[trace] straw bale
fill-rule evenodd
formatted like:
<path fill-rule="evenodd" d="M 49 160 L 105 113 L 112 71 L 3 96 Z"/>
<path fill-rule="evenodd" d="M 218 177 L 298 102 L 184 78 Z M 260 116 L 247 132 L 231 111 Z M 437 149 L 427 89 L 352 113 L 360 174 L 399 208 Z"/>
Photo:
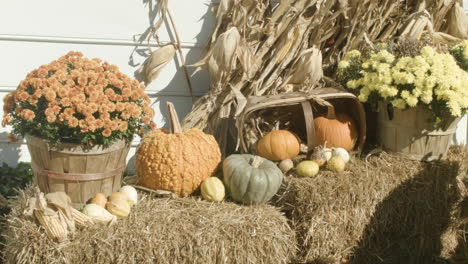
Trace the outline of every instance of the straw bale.
<path fill-rule="evenodd" d="M 75 237 L 64 243 L 57 243 L 49 239 L 41 228 L 34 221 L 22 215 L 26 196 L 33 193 L 28 189 L 21 193 L 7 219 L 7 230 L 3 235 L 6 241 L 3 259 L 5 263 L 148 263 L 289 263 L 296 253 L 295 234 L 288 225 L 287 220 L 278 210 L 268 205 L 243 206 L 228 202 L 218 203 L 210 203 L 192 198 L 155 198 L 145 194 L 141 194 L 143 200 L 132 210 L 131 215 L 109 227 L 96 226 L 77 232 Z"/>
<path fill-rule="evenodd" d="M 283 208 L 297 233 L 299 252 L 297 261 L 311 263 L 354 263 L 358 264 L 399 263 L 440 263 L 436 260 L 463 258 L 462 251 L 467 256 L 466 229 L 468 218 L 461 212 L 467 210 L 468 184 L 468 148 L 451 148 L 448 160 L 428 163 L 406 160 L 384 153 L 364 159 L 355 159 L 350 162 L 345 173 L 336 173 L 322 171 L 317 178 L 299 178 L 292 175 L 285 178 L 285 183 L 274 203 Z M 461 263 L 467 263 L 466 257 Z"/>

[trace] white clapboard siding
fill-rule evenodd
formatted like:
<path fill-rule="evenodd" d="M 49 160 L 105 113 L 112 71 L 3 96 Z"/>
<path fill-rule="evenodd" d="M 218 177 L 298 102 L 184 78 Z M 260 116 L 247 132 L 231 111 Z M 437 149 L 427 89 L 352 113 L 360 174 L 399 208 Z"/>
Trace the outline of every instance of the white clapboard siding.
<path fill-rule="evenodd" d="M 86 57 L 92 58 L 97 57 L 119 66 L 121 71 L 132 77 L 141 64 L 146 59 L 148 47 L 147 43 L 140 43 L 139 40 L 146 35 L 156 19 L 156 0 L 83 0 L 79 1 L 63 0 L 35 0 L 11 1 L 1 0 L 0 5 L 0 98 L 14 89 L 27 73 L 41 65 L 56 59 L 71 50 L 82 51 Z M 204 48 L 214 25 L 213 8 L 219 0 L 169 0 L 169 8 L 175 22 L 182 43 L 183 51 L 187 64 L 192 64 L 201 58 L 205 52 Z M 159 77 L 147 87 L 147 92 L 153 101 L 153 106 L 156 111 L 155 121 L 159 128 L 166 125 L 165 117 L 166 113 L 165 102 L 170 101 L 175 104 L 181 119 L 191 110 L 192 103 L 184 74 L 178 63 L 174 60 L 164 68 Z M 13 167 L 20 161 L 30 161 L 30 155 L 24 142 L 10 143 L 6 137 L 11 128 L 0 128 L 0 162 L 6 162 Z M 209 79 L 207 72 L 203 70 L 194 74 L 194 68 L 189 68 L 190 76 L 196 98 L 204 95 L 208 89 Z M 461 121 L 454 143 L 466 145 L 467 131 L 467 118 Z M 174 41 L 174 32 L 169 32 L 166 20 L 158 32 L 161 44 Z M 140 138 L 136 138 L 129 156 L 129 167 L 132 168 L 132 157 Z M 157 44 L 154 40 L 149 45 L 153 49 L 157 49 Z M 0 118 L 2 114 L 2 100 L 0 100 Z"/>
<path fill-rule="evenodd" d="M 156 49 L 158 45 L 155 41 L 141 43 L 140 39 L 147 34 L 152 25 L 157 19 L 155 10 L 157 1 L 143 0 L 102 0 L 98 1 L 84 0 L 79 1 L 61 0 L 47 0 L 41 1 L 28 0 L 24 1 L 1 1 L 0 6 L 0 87 L 0 98 L 14 89 L 27 73 L 43 64 L 47 64 L 71 50 L 81 51 L 88 58 L 96 57 L 118 66 L 121 71 L 132 77 L 148 55 L 148 49 Z M 214 24 L 211 9 L 216 1 L 204 0 L 170 0 L 169 8 L 175 22 L 181 40 L 186 63 L 192 64 L 198 61 L 203 55 L 207 41 Z M 187 81 L 178 60 L 173 60 L 163 70 L 158 78 L 145 89 L 153 102 L 153 107 L 156 111 L 155 121 L 160 128 L 166 125 L 166 101 L 174 102 L 181 120 L 191 110 L 192 100 L 189 93 Z M 24 142 L 12 143 L 7 138 L 10 127 L 0 128 L 0 162 L 6 162 L 13 167 L 20 161 L 30 161 L 30 155 Z M 189 72 L 194 94 L 197 99 L 208 91 L 209 77 L 204 69 L 194 74 L 195 68 L 189 68 Z M 174 41 L 174 32 L 169 31 L 166 20 L 157 33 L 162 44 Z M 135 138 L 129 159 L 131 159 L 140 138 Z M 2 101 L 0 101 L 0 115 L 2 115 Z"/>

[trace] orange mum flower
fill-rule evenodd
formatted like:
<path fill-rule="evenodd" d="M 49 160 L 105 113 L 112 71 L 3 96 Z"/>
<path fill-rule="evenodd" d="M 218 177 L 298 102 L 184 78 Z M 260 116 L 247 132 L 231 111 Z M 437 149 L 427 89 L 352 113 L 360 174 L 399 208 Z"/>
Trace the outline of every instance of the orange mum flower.
<path fill-rule="evenodd" d="M 38 103 L 38 99 L 36 97 L 32 96 L 33 97 L 29 97 L 28 102 L 32 105 L 36 105 Z"/>
<path fill-rule="evenodd" d="M 148 116 L 144 116 L 142 119 L 142 122 L 145 124 L 149 124 L 151 120 L 152 119 Z"/>
<path fill-rule="evenodd" d="M 85 121 L 89 124 L 87 125 L 94 123 L 94 122 L 96 119 L 92 116 L 87 116 L 85 119 Z"/>
<path fill-rule="evenodd" d="M 2 127 L 4 127 L 12 122 L 13 118 L 9 115 L 4 115 L 2 122 Z"/>
<path fill-rule="evenodd" d="M 44 112 L 46 116 L 51 115 L 55 114 L 54 113 L 54 109 L 52 108 L 47 108 Z"/>
<path fill-rule="evenodd" d="M 126 107 L 126 103 L 123 103 L 120 102 L 116 103 L 116 110 L 120 112 L 122 112 Z"/>
<path fill-rule="evenodd" d="M 54 105 L 52 108 L 54 113 L 56 114 L 60 113 L 61 109 L 61 107 L 57 105 Z"/>
<path fill-rule="evenodd" d="M 20 114 L 21 117 L 26 120 L 33 120 L 35 118 L 35 114 L 32 110 L 28 109 L 23 109 Z"/>
<path fill-rule="evenodd" d="M 105 113 L 100 113 L 100 118 L 104 120 L 110 120 L 110 116 L 109 112 L 103 112 Z"/>
<path fill-rule="evenodd" d="M 60 101 L 60 104 L 65 107 L 67 107 L 71 105 L 71 101 L 70 98 L 66 97 L 64 99 L 63 97 Z"/>
<path fill-rule="evenodd" d="M 109 137 L 110 136 L 112 132 L 109 128 L 105 128 L 102 132 L 102 135 L 105 137 Z"/>
<path fill-rule="evenodd" d="M 125 96 L 130 96 L 132 92 L 130 88 L 124 88 L 122 91 L 122 95 Z"/>
<path fill-rule="evenodd" d="M 104 125 L 102 125 L 106 128 L 110 128 L 109 129 L 112 127 L 113 123 L 114 122 L 108 119 L 107 119 L 105 120 L 104 121 Z"/>
<path fill-rule="evenodd" d="M 16 100 L 22 101 L 26 101 L 27 100 L 29 96 L 27 92 L 23 91 L 19 91 L 21 92 L 16 93 Z"/>
<path fill-rule="evenodd" d="M 112 125 L 111 125 L 110 129 L 114 131 L 119 129 L 119 125 L 120 121 L 118 120 L 116 121 L 112 121 Z"/>
<path fill-rule="evenodd" d="M 126 121 L 123 121 L 119 122 L 119 124 L 118 129 L 123 132 L 124 130 L 125 132 L 128 128 L 128 123 Z"/>
<path fill-rule="evenodd" d="M 97 119 L 94 124 L 95 124 L 96 128 L 102 128 L 104 125 L 104 121 L 100 119 Z"/>
<path fill-rule="evenodd" d="M 125 120 L 126 120 L 130 119 L 131 115 L 130 112 L 126 111 L 125 111 L 121 113 L 120 117 Z"/>
<path fill-rule="evenodd" d="M 38 70 L 37 74 L 39 78 L 45 78 L 48 74 L 48 70 L 43 66 L 41 66 Z"/>
<path fill-rule="evenodd" d="M 67 97 L 69 92 L 68 87 L 64 87 L 66 86 L 62 87 L 58 90 L 57 95 L 62 98 L 63 98 Z"/>
<path fill-rule="evenodd" d="M 79 123 L 77 118 L 73 117 L 71 117 L 68 121 L 68 125 L 70 128 L 74 128 L 78 126 L 78 122 Z"/>
<path fill-rule="evenodd" d="M 142 113 L 141 109 L 139 108 L 137 108 L 133 110 L 131 114 L 132 117 L 134 118 L 138 118 Z"/>
<path fill-rule="evenodd" d="M 65 113 L 71 116 L 75 113 L 75 110 L 72 108 L 67 108 L 64 110 L 64 114 Z"/>
<path fill-rule="evenodd" d="M 116 105 L 113 103 L 110 103 L 106 104 L 108 111 L 109 112 L 114 112 L 116 109 Z"/>
<path fill-rule="evenodd" d="M 44 96 L 50 103 L 50 101 L 54 101 L 56 97 L 56 95 L 55 91 L 50 88 L 46 88 L 45 90 L 44 88 Z"/>
<path fill-rule="evenodd" d="M 47 115 L 46 118 L 49 123 L 53 123 L 56 121 L 57 117 L 54 115 Z"/>

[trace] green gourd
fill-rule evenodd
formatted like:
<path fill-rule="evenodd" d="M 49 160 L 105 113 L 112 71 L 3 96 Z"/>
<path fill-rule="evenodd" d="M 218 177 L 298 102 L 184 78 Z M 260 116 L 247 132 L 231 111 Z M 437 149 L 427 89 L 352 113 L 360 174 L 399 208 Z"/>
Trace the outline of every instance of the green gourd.
<path fill-rule="evenodd" d="M 276 194 L 280 187 L 283 179 L 283 174 L 279 168 L 272 162 L 259 156 L 257 156 L 246 154 L 234 154 L 226 158 L 223 164 L 223 180 L 227 190 L 233 200 L 246 204 L 255 204 L 264 203 L 268 201 Z"/>

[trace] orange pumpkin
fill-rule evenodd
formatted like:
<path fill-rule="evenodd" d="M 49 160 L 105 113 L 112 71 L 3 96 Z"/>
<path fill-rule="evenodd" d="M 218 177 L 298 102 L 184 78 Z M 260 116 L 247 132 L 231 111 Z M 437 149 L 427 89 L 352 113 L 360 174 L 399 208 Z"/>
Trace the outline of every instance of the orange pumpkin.
<path fill-rule="evenodd" d="M 299 154 L 300 150 L 300 142 L 297 136 L 291 132 L 286 130 L 273 130 L 265 135 L 257 144 L 257 151 L 259 155 L 269 160 L 276 161 L 295 158 Z"/>
<path fill-rule="evenodd" d="M 331 147 L 338 147 L 343 148 L 349 151 L 353 149 L 356 143 L 358 136 L 358 132 L 356 123 L 349 115 L 342 113 L 335 113 L 333 106 L 329 106 L 327 116 L 320 116 L 314 119 L 315 134 L 316 138 L 316 142 L 318 145 L 322 145 L 326 144 Z"/>
<path fill-rule="evenodd" d="M 160 129 L 154 130 L 148 133 L 144 136 L 136 153 L 136 171 L 141 185 L 153 189 L 170 191 L 182 197 L 188 196 L 198 189 L 203 181 L 214 174 L 221 160 L 221 153 L 218 144 L 212 135 L 206 134 L 200 130 L 195 128 L 189 129 L 182 131 L 175 109 L 172 103 L 168 103 L 171 132 Z"/>

